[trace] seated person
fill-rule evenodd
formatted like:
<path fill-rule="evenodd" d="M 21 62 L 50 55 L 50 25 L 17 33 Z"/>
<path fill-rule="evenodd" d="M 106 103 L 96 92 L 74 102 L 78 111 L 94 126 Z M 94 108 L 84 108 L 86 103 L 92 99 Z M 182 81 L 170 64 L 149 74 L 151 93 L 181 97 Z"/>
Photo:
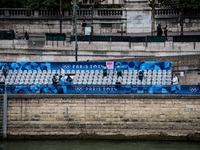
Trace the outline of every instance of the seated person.
<path fill-rule="evenodd" d="M 68 75 L 67 80 L 67 84 L 71 84 L 72 80 L 73 79 L 69 76 L 71 75 Z"/>
<path fill-rule="evenodd" d="M 15 39 L 21 39 L 18 33 L 18 31 L 16 31 L 15 35 Z"/>
<path fill-rule="evenodd" d="M 144 75 L 144 71 L 140 71 L 138 75 L 139 80 L 142 82 Z"/>
<path fill-rule="evenodd" d="M 26 31 L 23 39 L 25 40 L 29 40 L 29 35 L 27 31 Z"/>
<path fill-rule="evenodd" d="M 53 76 L 52 80 L 53 84 L 57 84 L 57 80 L 55 76 Z"/>

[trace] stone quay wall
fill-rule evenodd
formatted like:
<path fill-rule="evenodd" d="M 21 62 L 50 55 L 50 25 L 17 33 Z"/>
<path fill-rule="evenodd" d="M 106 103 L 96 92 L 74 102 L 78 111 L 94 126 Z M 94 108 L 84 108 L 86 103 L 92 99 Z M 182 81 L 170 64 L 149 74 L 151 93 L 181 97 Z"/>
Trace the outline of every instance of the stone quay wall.
<path fill-rule="evenodd" d="M 56 139 L 120 139 L 149 140 L 177 140 L 200 141 L 200 95 L 83 95 L 76 95 L 8 95 L 8 132 L 8 139 L 36 139 L 40 138 L 49 139 L 53 138 Z"/>
<path fill-rule="evenodd" d="M 78 61 L 84 61 L 91 60 L 89 61 L 106 60 L 111 60 L 116 59 L 114 60 L 125 59 L 132 59 L 140 57 L 150 57 L 183 56 L 196 55 L 196 56 L 200 54 L 200 42 L 179 42 L 173 43 L 172 41 L 166 42 L 131 43 L 127 42 L 82 42 L 78 41 Z M 75 61 L 75 42 L 70 42 L 68 38 L 65 42 L 61 41 L 48 41 L 42 40 L 44 41 L 38 41 L 33 39 L 27 40 L 0 40 L 0 47 L 1 61 Z"/>

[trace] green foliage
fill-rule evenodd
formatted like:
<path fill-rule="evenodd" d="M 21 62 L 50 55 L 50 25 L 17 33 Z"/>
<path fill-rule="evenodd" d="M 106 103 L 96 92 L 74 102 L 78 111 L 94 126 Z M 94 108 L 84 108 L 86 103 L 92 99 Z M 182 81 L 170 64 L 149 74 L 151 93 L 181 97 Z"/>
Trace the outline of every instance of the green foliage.
<path fill-rule="evenodd" d="M 58 1 L 54 0 L 44 0 L 42 3 L 43 10 L 44 9 L 58 9 L 59 8 L 59 4 Z"/>
<path fill-rule="evenodd" d="M 94 5 L 94 8 L 121 8 L 125 5 L 121 4 L 107 4 L 101 5 L 97 4 L 99 5 Z M 78 4 L 79 8 L 92 8 L 92 5 L 83 5 L 80 3 Z"/>
<path fill-rule="evenodd" d="M 2 1 L 1 4 L 1 8 L 30 8 L 34 10 L 39 9 L 59 9 L 60 3 L 60 1 L 58 0 L 0 0 Z M 63 9 L 67 9 L 71 8 L 71 0 L 62 0 L 62 7 Z"/>
<path fill-rule="evenodd" d="M 184 4 L 183 2 L 184 6 L 184 7 L 189 8 L 197 8 L 195 9 L 200 8 L 200 0 L 185 0 Z"/>
<path fill-rule="evenodd" d="M 121 4 L 109 4 L 105 5 L 96 5 L 96 8 L 121 8 L 125 5 Z"/>
<path fill-rule="evenodd" d="M 22 8 L 23 7 L 22 4 L 22 0 L 1 0 L 0 4 L 0 8 Z"/>
<path fill-rule="evenodd" d="M 168 7 L 173 8 L 180 8 L 181 6 L 182 3 L 183 5 L 183 7 L 186 8 L 191 8 L 195 9 L 200 8 L 200 0 L 166 0 L 168 1 L 164 0 L 161 0 L 161 4 L 160 7 L 163 7 L 170 8 Z"/>
<path fill-rule="evenodd" d="M 22 0 L 23 7 L 26 8 L 30 8 L 34 10 L 40 8 L 41 8 L 42 4 L 42 0 L 33 0 L 35 1 L 31 0 Z"/>
<path fill-rule="evenodd" d="M 163 1 L 165 0 L 160 0 L 161 2 L 159 6 L 157 7 L 166 8 L 177 8 L 179 4 L 179 0 L 171 0 Z"/>

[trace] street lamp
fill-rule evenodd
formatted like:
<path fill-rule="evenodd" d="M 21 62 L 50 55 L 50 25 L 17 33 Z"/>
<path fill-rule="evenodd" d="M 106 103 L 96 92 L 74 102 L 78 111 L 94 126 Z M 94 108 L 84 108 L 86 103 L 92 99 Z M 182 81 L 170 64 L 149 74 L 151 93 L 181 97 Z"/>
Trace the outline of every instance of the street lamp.
<path fill-rule="evenodd" d="M 75 56 L 75 60 L 78 61 L 78 55 L 77 57 L 78 53 L 78 49 L 77 38 L 77 21 L 76 10 L 78 7 L 77 3 L 76 5 L 76 0 L 75 0 L 74 4 L 73 8 L 74 6 L 75 16 L 75 54 L 76 52 Z"/>

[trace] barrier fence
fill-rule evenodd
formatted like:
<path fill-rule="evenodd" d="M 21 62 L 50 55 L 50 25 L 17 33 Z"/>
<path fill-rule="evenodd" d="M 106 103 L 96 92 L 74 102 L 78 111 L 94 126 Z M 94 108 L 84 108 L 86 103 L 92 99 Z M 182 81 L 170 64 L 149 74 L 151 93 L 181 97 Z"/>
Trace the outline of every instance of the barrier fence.
<path fill-rule="evenodd" d="M 88 41 L 88 42 L 92 41 L 101 42 L 99 41 L 110 42 L 166 42 L 166 40 L 164 36 L 147 36 L 139 37 L 123 36 L 89 36 L 85 35 L 87 36 L 77 36 L 77 41 Z M 200 42 L 200 35 L 191 35 L 189 36 L 173 36 L 173 42 Z M 73 41 L 75 41 L 75 36 L 73 35 L 71 35 L 70 39 L 71 43 Z"/>
<path fill-rule="evenodd" d="M 43 85 L 37 84 L 39 85 L 5 85 L 7 86 L 6 91 L 8 94 L 200 94 L 200 85 L 124 85 L 126 86 L 120 85 Z M 0 94 L 6 93 L 5 92 L 5 87 L 4 85 L 0 85 Z"/>
<path fill-rule="evenodd" d="M 189 35 L 187 36 L 173 36 L 173 42 L 200 42 L 200 35 L 191 35 L 193 36 Z"/>
<path fill-rule="evenodd" d="M 0 40 L 6 40 L 4 39 L 13 40 L 15 37 L 15 35 L 13 30 L 9 30 L 11 31 L 0 31 Z"/>
<path fill-rule="evenodd" d="M 126 62 L 114 62 L 110 61 L 108 62 L 0 62 L 0 69 L 5 63 L 9 72 L 9 70 L 15 71 L 14 70 L 18 71 L 23 70 L 38 70 L 36 71 L 43 70 L 51 70 L 51 71 L 60 69 L 58 68 L 59 66 L 62 68 L 67 71 L 68 70 L 86 70 L 102 70 L 102 67 L 106 64 L 109 70 L 114 70 L 118 64 L 119 64 L 124 67 L 124 70 L 171 70 L 172 68 L 172 62 L 148 62 L 136 62 L 132 61 Z"/>
<path fill-rule="evenodd" d="M 164 36 L 142 36 L 138 37 L 126 36 L 94 36 L 86 35 L 82 36 L 78 35 L 77 37 L 77 41 L 86 41 L 91 42 L 89 41 L 100 42 L 139 42 L 166 42 L 166 40 Z M 173 36 L 173 42 L 200 42 L 200 35 L 186 35 L 184 36 Z M 62 33 L 63 34 L 57 33 L 45 33 L 47 42 L 48 41 L 66 41 L 66 34 Z M 9 30 L 11 31 L 0 31 L 0 40 L 7 40 L 5 39 L 11 40 L 15 39 L 15 35 L 13 30 Z M 75 36 L 73 35 L 70 36 L 70 42 L 75 41 Z"/>
<path fill-rule="evenodd" d="M 65 41 L 66 39 L 66 34 L 62 33 L 45 33 L 46 37 L 46 40 L 49 41 Z"/>

